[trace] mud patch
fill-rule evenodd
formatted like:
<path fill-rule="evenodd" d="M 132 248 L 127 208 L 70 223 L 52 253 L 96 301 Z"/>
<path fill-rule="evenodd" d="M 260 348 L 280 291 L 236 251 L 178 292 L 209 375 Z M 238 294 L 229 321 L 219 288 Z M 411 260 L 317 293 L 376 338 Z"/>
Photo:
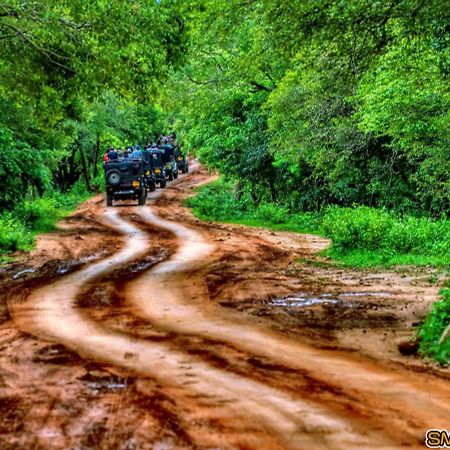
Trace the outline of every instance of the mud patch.
<path fill-rule="evenodd" d="M 168 257 L 168 251 L 163 248 L 156 248 L 152 253 L 130 263 L 127 266 L 115 269 L 106 275 L 90 282 L 83 291 L 77 295 L 76 303 L 79 308 L 93 308 L 118 307 L 123 306 L 124 300 L 122 293 L 122 289 L 123 285 L 143 272 L 151 268 Z"/>
<path fill-rule="evenodd" d="M 88 387 L 96 394 L 101 393 L 124 390 L 135 383 L 135 379 L 132 377 L 125 377 L 112 374 L 104 370 L 96 369 L 92 370 L 89 370 L 86 374 L 79 378 L 80 380 L 88 383 Z"/>
<path fill-rule="evenodd" d="M 4 434 L 12 432 L 20 432 L 23 428 L 25 419 L 27 414 L 26 412 L 26 408 L 19 396 L 8 396 L 4 397 L 0 397 L 0 433 Z"/>
<path fill-rule="evenodd" d="M 33 359 L 33 362 L 40 363 L 52 364 L 61 365 L 78 365 L 83 359 L 77 354 L 69 350 L 61 344 L 53 344 L 55 345 L 50 345 L 39 350 L 36 355 Z"/>
<path fill-rule="evenodd" d="M 192 446 L 193 442 L 189 434 L 187 433 L 185 424 L 183 424 L 182 419 L 176 414 L 177 406 L 173 400 L 160 392 L 153 394 L 153 396 L 140 398 L 139 407 L 148 411 L 152 411 L 153 416 L 159 423 L 163 430 L 173 436 L 183 441 L 187 445 Z"/>

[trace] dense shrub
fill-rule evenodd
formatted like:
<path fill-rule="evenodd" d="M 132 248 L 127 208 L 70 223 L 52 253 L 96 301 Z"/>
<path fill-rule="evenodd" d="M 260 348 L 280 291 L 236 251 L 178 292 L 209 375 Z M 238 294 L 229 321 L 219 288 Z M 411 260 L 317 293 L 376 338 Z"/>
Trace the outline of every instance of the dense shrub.
<path fill-rule="evenodd" d="M 431 311 L 424 322 L 419 331 L 418 336 L 420 340 L 420 350 L 423 355 L 430 357 L 441 363 L 448 363 L 450 360 L 450 335 L 440 344 L 440 340 L 443 333 L 450 324 L 450 289 L 443 289 L 441 292 L 441 299 L 434 304 Z"/>
<path fill-rule="evenodd" d="M 266 204 L 260 204 L 255 212 L 255 217 L 259 219 L 264 222 L 276 224 L 286 223 L 289 219 L 288 213 L 287 209 L 281 206 L 271 203 Z"/>
<path fill-rule="evenodd" d="M 450 221 L 444 220 L 434 221 L 428 218 L 405 217 L 400 218 L 386 211 L 362 206 L 354 208 L 345 208 L 333 207 L 328 209 L 324 215 L 322 224 L 325 234 L 333 240 L 333 246 L 337 251 L 346 252 L 354 250 L 377 250 L 390 254 L 403 253 L 426 254 L 436 256 L 450 255 Z"/>
<path fill-rule="evenodd" d="M 387 212 L 366 207 L 348 208 L 331 207 L 326 211 L 322 224 L 325 233 L 328 237 L 332 238 L 334 247 L 338 250 L 345 251 L 357 249 L 366 249 L 373 250 L 382 248 L 385 249 L 388 245 L 387 239 L 388 233 L 393 224 L 393 219 Z"/>
<path fill-rule="evenodd" d="M 0 252 L 10 252 L 16 250 L 25 250 L 30 247 L 33 241 L 31 233 L 19 222 L 10 214 L 3 214 L 0 218 Z"/>
<path fill-rule="evenodd" d="M 293 231 L 312 232 L 319 233 L 320 223 L 319 215 L 312 213 L 293 213 L 285 206 L 278 205 L 273 203 L 260 203 L 256 206 L 249 192 L 245 190 L 238 192 L 236 186 L 231 182 L 226 182 L 219 180 L 202 187 L 197 191 L 197 195 L 188 199 L 186 203 L 193 208 L 195 214 L 200 218 L 207 220 L 213 220 L 229 222 L 235 222 L 257 226 L 267 226 L 273 228 L 279 228 Z"/>
<path fill-rule="evenodd" d="M 231 184 L 223 181 L 219 180 L 201 188 L 195 197 L 192 197 L 187 200 L 187 205 L 193 208 L 197 216 L 206 220 L 221 220 L 225 221 L 238 219 L 246 215 L 244 214 L 251 209 L 251 203 L 248 197 L 245 193 L 240 196 L 235 192 Z"/>
<path fill-rule="evenodd" d="M 47 232 L 53 229 L 56 222 L 66 215 L 90 195 L 86 190 L 82 182 L 75 184 L 71 191 L 64 193 L 57 191 L 50 192 L 41 197 L 30 197 L 17 204 L 11 212 L 5 212 L 0 215 L 0 254 L 7 253 L 17 250 L 25 250 L 30 248 L 34 241 L 34 234 L 41 232 Z"/>
<path fill-rule="evenodd" d="M 49 231 L 53 227 L 55 222 L 61 217 L 62 211 L 59 206 L 60 206 L 55 198 L 42 197 L 32 200 L 26 200 L 18 205 L 14 210 L 13 213 L 28 230 L 34 230 L 42 232 Z"/>

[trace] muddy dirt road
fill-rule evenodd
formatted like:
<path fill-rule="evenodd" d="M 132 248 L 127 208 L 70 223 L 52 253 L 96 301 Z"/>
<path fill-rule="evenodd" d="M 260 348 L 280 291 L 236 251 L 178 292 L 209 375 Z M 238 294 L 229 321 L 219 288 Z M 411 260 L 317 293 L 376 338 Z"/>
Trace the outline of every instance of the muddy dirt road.
<path fill-rule="evenodd" d="M 36 250 L 0 270 L 0 449 L 367 449 L 424 448 L 424 432 L 430 428 L 450 428 L 450 386 L 448 370 L 427 365 L 414 356 L 401 356 L 396 343 L 410 334 L 411 327 L 421 319 L 438 292 L 433 272 L 404 270 L 377 272 L 340 270 L 315 254 L 329 243 L 318 237 L 199 222 L 182 206 L 184 198 L 192 194 L 193 188 L 212 179 L 208 173 L 199 168 L 163 189 L 151 194 L 147 207 L 128 205 L 105 209 L 101 195 L 85 203 L 53 233 L 39 237 Z"/>

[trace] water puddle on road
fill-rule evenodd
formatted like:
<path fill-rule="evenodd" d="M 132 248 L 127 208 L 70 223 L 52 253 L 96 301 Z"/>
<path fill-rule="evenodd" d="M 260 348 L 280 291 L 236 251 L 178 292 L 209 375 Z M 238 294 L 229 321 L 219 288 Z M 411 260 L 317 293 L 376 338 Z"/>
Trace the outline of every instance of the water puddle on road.
<path fill-rule="evenodd" d="M 382 297 L 380 298 L 386 297 L 390 297 L 394 294 L 391 292 L 372 292 L 368 291 L 370 292 L 351 292 L 343 293 L 339 294 L 339 297 L 349 298 L 362 297 Z"/>
<path fill-rule="evenodd" d="M 267 304 L 271 306 L 286 307 L 307 307 L 319 305 L 333 305 L 344 302 L 343 301 L 332 297 L 331 294 L 324 294 L 317 296 L 312 296 L 305 293 L 301 293 L 297 294 L 287 296 L 273 299 Z"/>
<path fill-rule="evenodd" d="M 13 277 L 14 280 L 21 278 L 23 278 L 29 273 L 33 273 L 37 270 L 35 269 L 30 268 L 19 271 Z"/>
<path fill-rule="evenodd" d="M 346 308 L 351 308 L 362 307 L 360 306 L 366 302 L 360 301 L 353 301 L 348 299 L 356 298 L 360 299 L 377 297 L 378 298 L 390 297 L 393 293 L 383 292 L 348 292 L 337 294 L 326 293 L 322 294 L 313 294 L 301 292 L 282 297 L 274 298 L 267 303 L 269 306 L 293 308 L 300 308 L 318 306 L 328 306 L 332 305 L 339 306 Z"/>

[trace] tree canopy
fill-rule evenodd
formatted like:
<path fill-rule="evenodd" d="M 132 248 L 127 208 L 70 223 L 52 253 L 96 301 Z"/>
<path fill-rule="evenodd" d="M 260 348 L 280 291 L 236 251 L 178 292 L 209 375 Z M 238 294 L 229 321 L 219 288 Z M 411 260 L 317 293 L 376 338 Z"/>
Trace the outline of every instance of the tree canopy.
<path fill-rule="evenodd" d="M 320 0 L 284 2 L 280 0 L 258 2 L 198 0 L 189 3 L 187 55 L 183 66 L 173 74 L 170 90 L 175 92 L 172 111 L 189 145 L 206 162 L 227 174 L 246 180 L 256 199 L 267 197 L 295 208 L 317 210 L 330 203 L 342 205 L 363 204 L 438 216 L 450 213 L 449 71 L 450 55 L 450 15 L 445 1 L 396 0 L 392 2 Z"/>
<path fill-rule="evenodd" d="M 255 204 L 265 199 L 295 210 L 320 210 L 329 203 L 344 206 L 363 204 L 423 215 L 442 216 L 450 215 L 450 12 L 445 0 L 398 0 L 386 2 L 374 0 L 268 0 L 252 2 L 239 0 L 69 1 L 4 0 L 0 2 L 0 151 L 7 157 L 0 159 L 0 171 L 9 181 L 0 194 L 0 208 L 7 208 L 12 199 L 53 188 L 69 189 L 81 176 L 88 187 L 95 187 L 101 155 L 107 146 L 147 141 L 169 127 L 176 129 L 185 147 L 196 154 L 204 163 L 239 181 L 240 189 L 248 189 Z"/>

